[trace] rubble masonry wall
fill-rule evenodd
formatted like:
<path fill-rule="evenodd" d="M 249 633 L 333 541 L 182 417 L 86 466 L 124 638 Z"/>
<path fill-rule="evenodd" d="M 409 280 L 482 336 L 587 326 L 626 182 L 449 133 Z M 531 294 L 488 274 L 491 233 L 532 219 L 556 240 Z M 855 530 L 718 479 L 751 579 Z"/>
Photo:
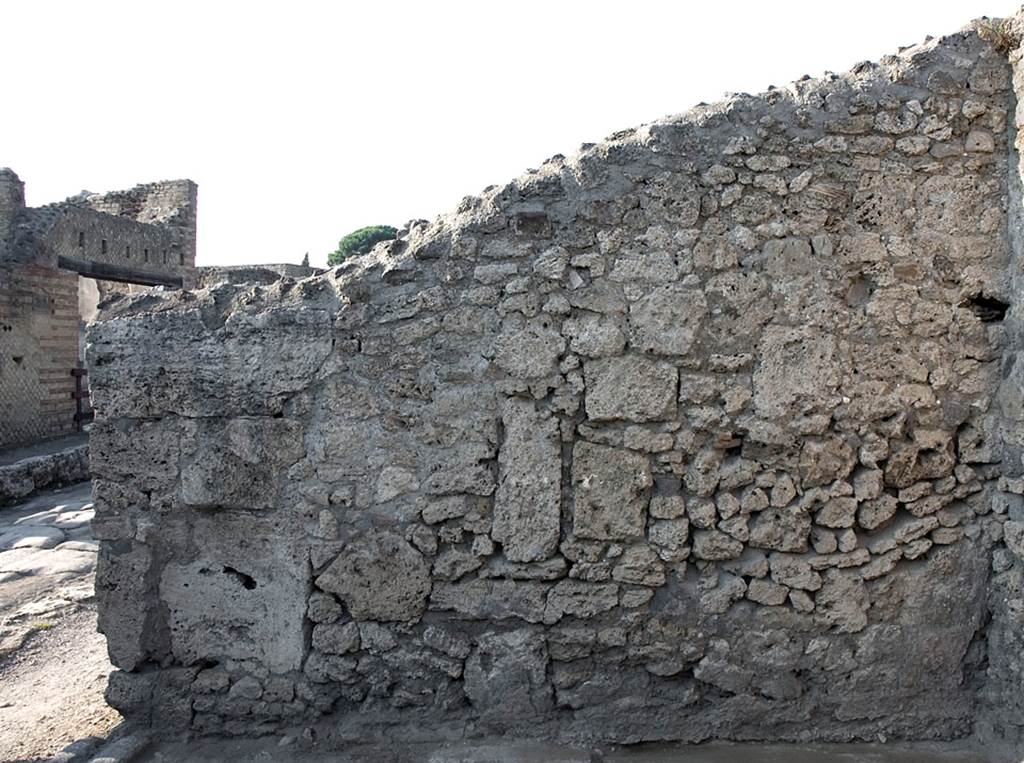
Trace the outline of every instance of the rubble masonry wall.
<path fill-rule="evenodd" d="M 1021 661 L 999 651 L 1019 640 L 1020 528 L 1021 463 L 1006 467 L 1020 411 L 1015 254 L 1020 198 L 1011 116 L 1015 108 L 1011 63 L 971 28 L 839 75 L 802 81 L 627 131 L 462 202 L 457 210 L 314 279 L 129 297 L 92 328 L 89 363 L 97 420 L 93 435 L 100 620 L 115 666 L 108 697 L 121 711 L 169 730 L 259 735 L 313 722 L 334 741 L 462 738 L 497 733 L 571 741 L 956 738 L 973 730 L 1011 738 L 1024 720 L 1019 703 Z"/>

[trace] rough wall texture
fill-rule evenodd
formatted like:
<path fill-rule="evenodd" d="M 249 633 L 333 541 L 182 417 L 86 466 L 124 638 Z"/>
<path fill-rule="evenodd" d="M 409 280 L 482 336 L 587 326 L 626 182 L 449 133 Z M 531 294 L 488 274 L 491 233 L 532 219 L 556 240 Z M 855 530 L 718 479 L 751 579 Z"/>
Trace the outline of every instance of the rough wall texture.
<path fill-rule="evenodd" d="M 980 717 L 986 734 L 1008 736 L 1024 722 L 1020 701 L 1021 566 L 1020 458 L 1007 469 L 1002 440 L 1021 440 L 1015 258 L 1020 197 L 1010 118 L 1015 108 L 1011 63 L 972 27 L 846 74 L 733 100 L 627 132 L 463 202 L 457 211 L 320 277 L 135 298 L 120 303 L 91 331 L 90 362 L 99 421 L 92 438 L 97 534 L 104 539 L 96 590 L 116 672 L 108 696 L 118 708 L 168 728 L 250 735 L 320 718 L 322 735 L 335 739 L 448 738 L 500 733 L 568 740 L 947 738 L 967 734 Z"/>

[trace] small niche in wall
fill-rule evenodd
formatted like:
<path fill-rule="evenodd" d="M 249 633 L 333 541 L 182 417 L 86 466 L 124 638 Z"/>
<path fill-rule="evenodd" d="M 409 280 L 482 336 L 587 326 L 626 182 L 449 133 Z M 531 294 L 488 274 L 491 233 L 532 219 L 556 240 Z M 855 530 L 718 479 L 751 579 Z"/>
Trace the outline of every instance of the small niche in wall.
<path fill-rule="evenodd" d="M 131 257 L 131 249 L 130 245 L 126 245 L 125 250 L 125 255 L 126 259 L 130 259 Z"/>
<path fill-rule="evenodd" d="M 13 362 L 17 365 L 21 365 L 23 363 L 24 357 L 25 356 L 12 356 L 12 358 Z"/>
<path fill-rule="evenodd" d="M 970 310 L 984 323 L 1002 321 L 1010 307 L 1008 303 L 1000 299 L 992 297 L 979 293 L 969 298 L 960 304 Z"/>
<path fill-rule="evenodd" d="M 167 259 L 167 251 L 163 250 L 162 254 L 162 258 L 163 264 L 167 264 L 168 260 Z"/>
<path fill-rule="evenodd" d="M 185 260 L 184 259 L 184 253 L 179 251 L 178 256 L 178 264 L 180 265 L 184 265 Z"/>
<path fill-rule="evenodd" d="M 78 232 L 78 246 L 80 247 L 84 247 L 85 243 L 85 237 L 84 232 Z"/>
<path fill-rule="evenodd" d="M 106 239 L 102 239 L 101 242 L 101 253 L 103 254 L 107 254 L 108 250 L 108 243 Z"/>
<path fill-rule="evenodd" d="M 149 250 L 148 248 L 144 248 L 143 252 L 144 256 L 144 262 L 148 262 L 149 260 Z"/>

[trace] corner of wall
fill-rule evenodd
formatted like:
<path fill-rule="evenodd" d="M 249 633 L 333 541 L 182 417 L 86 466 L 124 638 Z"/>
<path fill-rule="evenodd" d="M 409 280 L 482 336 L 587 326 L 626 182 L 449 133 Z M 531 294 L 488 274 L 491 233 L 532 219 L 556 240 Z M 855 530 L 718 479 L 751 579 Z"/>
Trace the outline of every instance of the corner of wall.
<path fill-rule="evenodd" d="M 1000 35 L 1004 45 L 1013 47 L 1006 52 L 1012 69 L 1012 102 L 1010 106 L 1015 118 L 1008 121 L 1010 153 L 1007 164 L 1007 235 L 1010 251 L 1005 287 L 1009 308 L 1004 323 L 1005 331 L 1000 383 L 993 406 L 998 432 L 1001 477 L 991 498 L 993 511 L 1006 514 L 1002 542 L 993 551 L 989 583 L 989 620 L 986 636 L 988 668 L 982 692 L 975 732 L 979 740 L 1004 750 L 1015 760 L 1024 741 L 1024 411 L 1017 401 L 1024 386 L 1024 214 L 1024 165 L 1022 161 L 1024 134 L 1018 128 L 1024 121 L 1024 46 L 1020 43 L 1024 28 L 1023 9 L 1012 19 L 981 22 L 987 26 L 983 33 Z"/>

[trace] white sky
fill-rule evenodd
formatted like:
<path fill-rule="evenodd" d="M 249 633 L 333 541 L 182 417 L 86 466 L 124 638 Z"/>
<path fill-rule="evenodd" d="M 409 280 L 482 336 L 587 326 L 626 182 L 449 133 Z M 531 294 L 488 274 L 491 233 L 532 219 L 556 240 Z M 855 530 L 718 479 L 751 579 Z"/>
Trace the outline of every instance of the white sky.
<path fill-rule="evenodd" d="M 1021 0 L 903 0 L 707 2 L 553 0 L 400 2 L 388 0 L 285 1 L 162 0 L 107 1 L 0 0 L 0 69 L 3 73 L 3 113 L 0 117 L 0 165 L 13 167 L 25 182 L 31 206 L 62 199 L 83 189 L 108 191 L 158 179 L 188 177 L 199 183 L 199 264 L 298 261 L 308 250 L 312 264 L 322 264 L 341 236 L 366 224 L 402 225 L 411 218 L 432 218 L 488 185 L 504 182 L 556 153 L 570 154 L 581 144 L 733 92 L 756 92 L 825 70 L 842 71 L 933 35 L 954 32 L 973 17 L 1012 15 Z"/>

